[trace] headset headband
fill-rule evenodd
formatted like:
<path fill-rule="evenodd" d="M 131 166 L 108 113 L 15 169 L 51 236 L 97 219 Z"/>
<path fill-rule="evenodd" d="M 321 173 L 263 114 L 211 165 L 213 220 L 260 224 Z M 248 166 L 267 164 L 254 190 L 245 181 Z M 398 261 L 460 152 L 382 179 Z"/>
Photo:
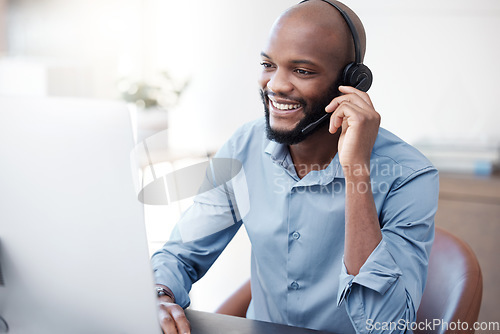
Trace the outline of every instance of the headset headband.
<path fill-rule="evenodd" d="M 320 0 L 329 4 L 338 10 L 344 19 L 348 26 L 351 32 L 353 38 L 355 50 L 355 62 L 356 64 L 360 64 L 362 63 L 361 56 L 361 49 L 360 45 L 359 36 L 355 27 L 352 21 L 346 12 L 336 4 L 327 0 Z M 310 0 L 304 0 L 299 3 L 300 4 Z"/>

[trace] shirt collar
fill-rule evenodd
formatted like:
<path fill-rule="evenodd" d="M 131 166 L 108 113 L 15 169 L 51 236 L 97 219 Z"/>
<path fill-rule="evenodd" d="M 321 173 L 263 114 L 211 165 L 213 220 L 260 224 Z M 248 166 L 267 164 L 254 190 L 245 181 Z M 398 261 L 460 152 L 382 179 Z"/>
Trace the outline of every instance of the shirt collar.
<path fill-rule="evenodd" d="M 278 143 L 274 141 L 269 141 L 269 142 L 265 149 L 265 153 L 269 155 L 271 160 L 276 164 L 284 168 L 293 176 L 299 180 L 300 185 L 305 186 L 320 184 L 321 185 L 326 185 L 332 182 L 336 178 L 345 178 L 342 167 L 341 167 L 337 153 L 334 158 L 326 169 L 319 171 L 315 171 L 311 172 L 302 179 L 298 179 L 289 150 L 287 145 Z"/>
<path fill-rule="evenodd" d="M 269 155 L 273 163 L 283 168 L 295 179 L 299 179 L 296 173 L 295 166 L 294 168 L 293 162 L 289 153 L 288 146 L 283 144 L 280 144 L 274 141 L 270 141 L 265 149 L 265 153 Z"/>
<path fill-rule="evenodd" d="M 267 145 L 264 152 L 270 155 L 272 161 L 275 162 L 280 160 L 284 160 L 284 159 L 288 153 L 288 149 L 286 145 L 280 144 L 274 141 L 270 140 Z"/>

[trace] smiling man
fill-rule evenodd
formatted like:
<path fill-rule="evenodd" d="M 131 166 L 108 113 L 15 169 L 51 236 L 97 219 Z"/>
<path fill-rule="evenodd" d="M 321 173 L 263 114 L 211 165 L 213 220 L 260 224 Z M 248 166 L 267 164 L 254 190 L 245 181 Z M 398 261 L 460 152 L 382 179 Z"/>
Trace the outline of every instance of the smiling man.
<path fill-rule="evenodd" d="M 379 127 L 380 117 L 366 92 L 347 85 L 343 78 L 345 67 L 364 55 L 365 33 L 359 18 L 342 3 L 310 0 L 292 7 L 277 19 L 261 54 L 262 70 L 259 81 L 266 117 L 243 125 L 218 152 L 216 157 L 234 159 L 241 163 L 246 179 L 245 188 L 233 183 L 198 195 L 193 204 L 183 215 L 170 240 L 152 258 L 158 288 L 162 328 L 167 333 L 189 333 L 189 326 L 182 309 L 189 305 L 188 293 L 193 283 L 203 276 L 243 223 L 252 244 L 251 273 L 252 299 L 246 316 L 250 318 L 341 333 L 367 333 L 374 323 L 405 324 L 414 321 L 425 284 L 429 254 L 434 235 L 434 216 L 437 208 L 438 174 L 425 157 L 393 134 Z M 199 229 L 200 223 L 204 224 L 203 232 L 194 238 L 188 237 L 190 227 Z M 241 214 L 241 199 L 248 194 L 248 212 Z M 351 29 L 341 10 L 348 15 L 355 29 Z M 353 34 L 359 34 L 357 49 L 353 40 Z"/>

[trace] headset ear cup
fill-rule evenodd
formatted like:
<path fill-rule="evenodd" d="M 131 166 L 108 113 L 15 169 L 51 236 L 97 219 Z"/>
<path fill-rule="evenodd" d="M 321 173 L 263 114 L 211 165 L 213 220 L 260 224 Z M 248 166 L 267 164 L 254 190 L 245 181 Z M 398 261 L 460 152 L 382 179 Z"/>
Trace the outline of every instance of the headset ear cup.
<path fill-rule="evenodd" d="M 343 85 L 350 86 L 354 87 L 362 91 L 367 92 L 371 86 L 373 79 L 372 73 L 370 69 L 366 65 L 362 64 L 357 64 L 353 62 L 353 63 L 348 64 L 345 68 L 343 72 Z"/>

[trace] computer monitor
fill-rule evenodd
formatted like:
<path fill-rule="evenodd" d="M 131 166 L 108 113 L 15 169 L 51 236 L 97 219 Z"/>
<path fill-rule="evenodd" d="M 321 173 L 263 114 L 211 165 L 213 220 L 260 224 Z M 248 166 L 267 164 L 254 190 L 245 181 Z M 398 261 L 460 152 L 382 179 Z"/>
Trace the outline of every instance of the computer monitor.
<path fill-rule="evenodd" d="M 129 114 L 125 105 L 117 102 L 80 100 L 59 98 L 24 98 L 0 97 L 0 277 L 0 332 L 8 327 L 8 333 L 16 334 L 143 333 L 161 333 L 158 322 L 152 270 L 150 266 L 142 208 L 133 185 L 130 155 L 134 145 Z"/>

